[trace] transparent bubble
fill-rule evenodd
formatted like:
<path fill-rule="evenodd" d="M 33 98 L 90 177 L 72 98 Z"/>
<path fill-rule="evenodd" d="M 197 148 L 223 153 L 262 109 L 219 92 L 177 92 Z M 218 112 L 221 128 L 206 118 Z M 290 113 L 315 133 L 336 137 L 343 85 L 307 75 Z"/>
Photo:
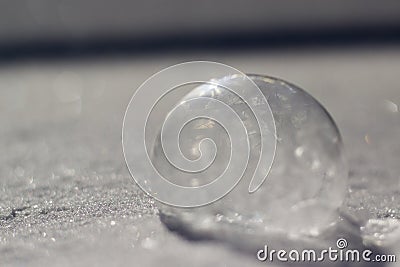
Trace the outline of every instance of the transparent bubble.
<path fill-rule="evenodd" d="M 242 99 L 225 88 L 240 85 L 242 78 L 233 76 L 215 80 L 220 86 L 213 84 L 202 84 L 183 97 L 184 102 L 201 96 L 216 99 L 230 106 L 239 116 L 246 128 L 251 151 L 247 167 L 242 178 L 236 187 L 222 199 L 203 207 L 187 209 L 166 206 L 161 204 L 161 211 L 177 220 L 194 228 L 218 231 L 223 227 L 244 227 L 248 229 L 285 231 L 292 233 L 317 234 L 337 219 L 337 210 L 344 198 L 346 192 L 348 175 L 343 153 L 341 137 L 337 127 L 331 117 L 320 103 L 303 90 L 291 84 L 275 78 L 255 75 L 249 75 L 265 96 L 272 111 L 276 129 L 276 149 L 274 162 L 265 181 L 254 193 L 249 193 L 249 185 L 260 154 L 260 128 L 251 109 Z M 196 160 L 201 154 L 199 141 L 208 138 L 213 139 L 218 151 L 212 165 L 201 172 L 193 173 L 179 171 L 170 164 L 164 154 L 160 136 L 155 141 L 152 150 L 151 160 L 161 174 L 172 182 L 184 186 L 197 186 L 209 183 L 224 171 L 228 163 L 231 149 L 227 133 L 219 123 L 209 118 L 198 118 L 185 125 L 180 133 L 179 140 L 181 150 L 185 157 Z M 188 104 L 184 107 L 189 111 L 192 105 Z"/>

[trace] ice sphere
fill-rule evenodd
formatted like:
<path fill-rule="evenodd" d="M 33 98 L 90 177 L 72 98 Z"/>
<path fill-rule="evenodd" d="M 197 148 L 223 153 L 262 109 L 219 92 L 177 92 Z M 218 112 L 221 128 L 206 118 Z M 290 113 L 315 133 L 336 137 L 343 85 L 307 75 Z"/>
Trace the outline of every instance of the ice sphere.
<path fill-rule="evenodd" d="M 239 85 L 243 79 L 235 75 L 214 80 L 219 86 L 212 84 L 202 84 L 184 96 L 181 103 L 201 96 L 219 100 L 230 106 L 239 116 L 246 128 L 251 151 L 247 167 L 241 180 L 231 192 L 221 199 L 203 207 L 187 209 L 172 207 L 161 204 L 161 211 L 196 227 L 217 229 L 223 225 L 241 225 L 249 228 L 282 231 L 295 234 L 317 234 L 338 218 L 336 212 L 343 200 L 346 192 L 348 175 L 343 153 L 341 137 L 337 127 L 331 117 L 322 105 L 305 91 L 294 85 L 279 79 L 256 75 L 248 75 L 256 84 L 265 96 L 272 111 L 276 128 L 276 147 L 275 158 L 269 174 L 263 184 L 253 193 L 249 194 L 249 184 L 260 154 L 260 131 L 254 115 L 249 107 L 242 99 L 226 88 Z M 184 186 L 198 186 L 210 182 L 222 172 L 226 166 L 231 148 L 227 134 L 223 127 L 210 118 L 198 118 L 185 125 L 180 133 L 179 139 L 181 151 L 188 159 L 197 159 L 201 153 L 199 149 L 199 141 L 209 137 L 216 144 L 218 152 L 212 164 L 208 169 L 195 173 L 180 172 L 169 163 L 164 153 L 160 136 L 156 140 L 152 149 L 151 160 L 161 174 L 172 182 Z M 184 108 L 191 110 L 191 105 L 187 104 Z"/>

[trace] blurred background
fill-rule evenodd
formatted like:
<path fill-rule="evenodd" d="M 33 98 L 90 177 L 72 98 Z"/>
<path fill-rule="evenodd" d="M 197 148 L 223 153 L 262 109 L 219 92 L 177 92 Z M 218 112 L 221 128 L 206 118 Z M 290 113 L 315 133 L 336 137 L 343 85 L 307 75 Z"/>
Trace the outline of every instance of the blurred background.
<path fill-rule="evenodd" d="M 154 53 L 154 51 L 171 51 L 215 49 L 235 49 L 239 47 L 253 48 L 258 47 L 295 47 L 307 45 L 345 44 L 354 43 L 398 42 L 399 36 L 399 1 L 353 0 L 323 1 L 309 0 L 293 1 L 289 0 L 277 1 L 187 1 L 175 0 L 166 4 L 158 0 L 142 1 L 130 1 L 126 0 L 108 1 L 103 0 L 94 2 L 90 0 L 78 1 L 22 0 L 20 1 L 0 1 L 1 15 L 0 31 L 1 57 L 7 59 L 34 57 L 48 57 L 97 55 L 121 53 Z"/>
<path fill-rule="evenodd" d="M 263 74 L 282 78 L 300 86 L 320 101 L 335 119 L 343 136 L 350 172 L 349 194 L 344 206 L 364 229 L 364 239 L 389 251 L 399 252 L 400 230 L 400 146 L 398 140 L 400 133 L 400 5 L 399 1 L 355 0 L 319 1 L 314 0 L 248 1 L 166 1 L 44 0 L 0 1 L 0 266 L 41 266 L 51 263 L 56 266 L 124 266 L 135 263 L 139 266 L 232 266 L 258 265 L 253 256 L 242 257 L 223 244 L 190 242 L 166 230 L 160 222 L 155 204 L 136 187 L 125 166 L 121 145 L 121 130 L 124 111 L 136 88 L 151 75 L 168 66 L 186 61 L 207 60 L 228 64 L 244 72 Z"/>

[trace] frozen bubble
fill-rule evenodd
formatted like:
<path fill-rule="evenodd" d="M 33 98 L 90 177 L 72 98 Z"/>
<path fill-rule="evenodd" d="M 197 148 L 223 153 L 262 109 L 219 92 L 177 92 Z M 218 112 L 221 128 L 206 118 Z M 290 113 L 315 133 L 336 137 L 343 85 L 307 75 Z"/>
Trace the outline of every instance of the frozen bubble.
<path fill-rule="evenodd" d="M 398 259 L 400 251 L 400 222 L 398 219 L 388 218 L 384 218 L 382 219 L 369 219 L 365 225 L 361 227 L 361 232 L 364 244 L 377 246 L 383 248 L 383 252 L 384 250 L 386 255 L 396 256 L 393 258 L 387 261 L 391 262 L 390 267 L 398 267 L 399 265 Z"/>
<path fill-rule="evenodd" d="M 384 101 L 385 107 L 389 112 L 395 113 L 398 113 L 399 111 L 398 105 L 393 102 L 389 100 L 386 100 Z"/>
<path fill-rule="evenodd" d="M 217 99 L 230 106 L 239 116 L 246 128 L 251 151 L 247 167 L 241 180 L 231 192 L 221 199 L 207 206 L 190 209 L 174 208 L 166 206 L 161 207 L 162 211 L 168 213 L 178 219 L 199 229 L 206 228 L 210 231 L 218 231 L 223 227 L 242 227 L 266 231 L 275 230 L 295 234 L 317 235 L 337 219 L 337 210 L 344 198 L 346 192 L 348 175 L 343 153 L 341 136 L 334 122 L 323 106 L 307 93 L 298 87 L 278 79 L 255 75 L 249 75 L 265 96 L 272 111 L 276 127 L 276 150 L 274 162 L 266 180 L 256 192 L 249 194 L 249 185 L 260 154 L 260 129 L 252 111 L 245 101 L 224 87 L 238 86 L 244 80 L 235 76 L 215 80 L 220 86 L 206 84 L 196 87 L 181 100 L 186 101 L 200 96 Z M 179 172 L 169 163 L 164 154 L 160 139 L 156 139 L 152 152 L 152 162 L 162 174 L 172 182 L 184 186 L 197 186 L 214 180 L 228 165 L 230 152 L 229 137 L 223 127 L 209 118 L 198 118 L 185 125 L 180 133 L 179 140 L 183 154 L 191 160 L 199 157 L 199 140 L 211 138 L 217 146 L 217 155 L 211 167 L 196 173 Z M 268 163 L 260 162 L 268 168 Z M 254 102 L 260 101 L 255 97 Z M 190 110 L 189 104 L 185 107 Z"/>
<path fill-rule="evenodd" d="M 380 246 L 389 247 L 398 244 L 400 240 L 400 223 L 398 219 L 388 218 L 382 219 L 369 219 L 365 225 L 361 227 L 361 231 L 363 239 L 365 243 Z"/>
<path fill-rule="evenodd" d="M 15 168 L 14 172 L 17 177 L 23 177 L 25 173 L 25 170 L 20 166 L 19 166 Z"/>

